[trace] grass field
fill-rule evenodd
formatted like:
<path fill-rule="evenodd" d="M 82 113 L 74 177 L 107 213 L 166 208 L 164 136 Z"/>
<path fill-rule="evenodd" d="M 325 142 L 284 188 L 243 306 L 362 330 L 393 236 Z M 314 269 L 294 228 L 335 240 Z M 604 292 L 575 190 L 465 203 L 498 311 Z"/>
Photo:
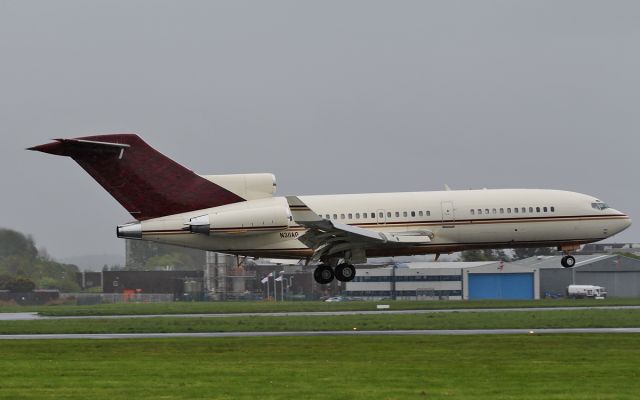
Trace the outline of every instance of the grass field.
<path fill-rule="evenodd" d="M 289 302 L 187 302 L 106 304 L 90 306 L 61 305 L 45 306 L 6 306 L 0 307 L 0 312 L 20 312 L 31 311 L 50 316 L 97 315 L 177 314 L 184 313 L 233 313 L 256 312 L 334 311 L 343 310 L 375 310 L 377 304 L 390 304 L 392 309 L 444 309 L 467 308 L 505 308 L 528 307 L 596 306 L 613 305 L 640 305 L 640 299 L 577 300 L 569 299 L 527 301 L 498 301 L 494 300 L 480 301 L 397 301 L 387 300 L 378 302 L 368 301 L 360 301 L 329 303 L 319 301 Z"/>
<path fill-rule="evenodd" d="M 350 330 L 355 328 L 359 330 L 438 329 L 489 329 L 512 328 L 583 328 L 606 327 L 640 327 L 640 310 L 610 310 L 488 312 L 463 312 L 416 314 L 391 314 L 327 316 L 263 317 L 190 317 L 186 318 L 172 317 L 101 319 L 76 319 L 17 321 L 1 321 L 0 326 L 0 334 L 84 333 L 141 333 L 164 332 L 220 332 L 243 331 L 305 331 Z"/>
<path fill-rule="evenodd" d="M 510 399 L 637 399 L 640 392 L 640 335 L 556 335 L 443 337 L 313 337 L 87 341 L 67 340 L 56 341 L 0 341 L 0 398 L 7 399 L 271 399 Z"/>
<path fill-rule="evenodd" d="M 0 399 L 344 399 L 603 399 L 637 399 L 640 391 L 640 335 L 620 334 L 532 335 L 495 336 L 395 336 L 174 339 L 100 340 L 38 340 L 20 341 L 0 340 Z M 387 314 L 331 316 L 260 317 L 244 316 L 222 317 L 171 317 L 96 319 L 65 319 L 0 322 L 0 334 L 39 333 L 227 332 L 234 331 L 297 331 L 346 330 L 535 328 L 574 327 L 640 327 L 640 309 L 586 309 L 573 311 L 463 312 L 416 314 Z M 337 303 L 306 302 L 300 303 L 185 303 L 107 305 L 95 307 L 53 306 L 38 308 L 48 314 L 77 315 L 185 313 L 215 313 L 277 311 L 313 311 L 374 309 L 377 303 L 363 302 Z M 639 305 L 640 301 L 554 301 L 527 302 L 388 302 L 393 309 L 531 307 L 606 305 Z"/>

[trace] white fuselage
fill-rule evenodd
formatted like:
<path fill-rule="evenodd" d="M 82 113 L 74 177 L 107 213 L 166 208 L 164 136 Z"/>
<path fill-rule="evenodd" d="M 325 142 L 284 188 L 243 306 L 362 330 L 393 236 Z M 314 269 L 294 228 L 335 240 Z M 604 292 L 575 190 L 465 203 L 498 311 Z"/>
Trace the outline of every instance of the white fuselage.
<path fill-rule="evenodd" d="M 434 235 L 429 244 L 400 246 L 393 249 L 370 247 L 364 249 L 367 257 L 445 253 L 477 248 L 502 248 L 555 246 L 570 250 L 582 244 L 602 240 L 627 228 L 632 223 L 628 216 L 607 206 L 592 196 L 566 191 L 530 189 L 475 190 L 303 196 L 299 197 L 312 210 L 323 218 L 376 231 L 389 233 L 427 231 Z M 191 219 L 208 212 L 215 216 L 243 215 L 257 209 L 288 207 L 285 197 L 270 197 L 142 221 L 142 239 L 213 251 L 259 257 L 296 258 L 310 257 L 313 251 L 298 240 L 306 229 L 292 221 L 287 224 L 262 222 L 258 227 L 239 220 L 237 224 L 227 221 L 224 229 L 214 230 L 208 235 L 193 233 L 185 229 L 185 224 Z"/>

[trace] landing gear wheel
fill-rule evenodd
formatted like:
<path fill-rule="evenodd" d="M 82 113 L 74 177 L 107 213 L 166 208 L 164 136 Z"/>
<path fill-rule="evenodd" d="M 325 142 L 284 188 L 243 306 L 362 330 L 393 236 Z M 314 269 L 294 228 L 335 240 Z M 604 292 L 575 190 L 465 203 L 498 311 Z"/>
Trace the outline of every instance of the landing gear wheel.
<path fill-rule="evenodd" d="M 327 284 L 331 282 L 334 278 L 334 273 L 331 267 L 327 265 L 321 264 L 314 271 L 314 278 L 317 283 L 322 284 Z"/>
<path fill-rule="evenodd" d="M 349 264 L 344 263 L 338 265 L 335 269 L 335 275 L 336 279 L 342 282 L 348 282 L 354 279 L 355 275 L 356 275 L 356 271 L 354 266 Z"/>
<path fill-rule="evenodd" d="M 570 256 L 564 256 L 561 260 L 561 265 L 566 268 L 570 268 L 574 266 L 576 262 L 574 257 L 569 255 Z"/>

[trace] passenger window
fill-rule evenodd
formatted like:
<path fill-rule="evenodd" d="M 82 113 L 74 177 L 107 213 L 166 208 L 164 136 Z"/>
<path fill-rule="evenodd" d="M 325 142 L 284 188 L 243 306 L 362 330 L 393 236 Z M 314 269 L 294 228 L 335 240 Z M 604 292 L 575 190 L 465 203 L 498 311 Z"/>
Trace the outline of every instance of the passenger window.
<path fill-rule="evenodd" d="M 515 209 L 514 207 L 514 213 L 518 213 L 519 211 L 520 210 L 516 207 Z"/>
<path fill-rule="evenodd" d="M 478 209 L 478 215 L 481 215 L 482 213 L 482 209 Z"/>
<path fill-rule="evenodd" d="M 471 215 L 474 215 L 475 214 L 475 210 L 473 209 L 470 210 Z"/>
<path fill-rule="evenodd" d="M 396 218 L 400 217 L 400 212 L 395 211 L 397 212 L 395 212 L 395 217 L 398 217 Z"/>
<path fill-rule="evenodd" d="M 325 219 L 330 219 L 330 215 L 327 214 L 325 217 L 327 218 Z"/>
<path fill-rule="evenodd" d="M 421 216 L 423 216 L 423 211 L 419 211 L 418 215 Z"/>
<path fill-rule="evenodd" d="M 360 213 L 356 213 L 355 216 L 356 214 L 356 219 L 360 219 Z"/>
<path fill-rule="evenodd" d="M 489 214 L 489 212 L 490 214 L 489 209 L 485 209 L 485 214 Z"/>
<path fill-rule="evenodd" d="M 529 207 L 529 212 L 532 213 L 533 213 L 533 207 Z"/>
<path fill-rule="evenodd" d="M 500 214 L 504 214 L 504 208 L 500 208 Z"/>
<path fill-rule="evenodd" d="M 494 208 L 493 207 L 492 212 L 493 214 L 497 214 L 497 210 Z"/>
<path fill-rule="evenodd" d="M 340 218 L 344 220 L 345 218 L 345 214 L 341 214 L 340 217 Z"/>
<path fill-rule="evenodd" d="M 426 214 L 428 216 L 430 216 L 430 211 L 427 211 Z"/>
<path fill-rule="evenodd" d="M 348 214 L 348 219 L 353 219 L 353 214 L 351 213 Z"/>
<path fill-rule="evenodd" d="M 555 212 L 555 207 L 551 206 L 553 207 L 550 207 L 550 211 L 553 212 Z"/>
<path fill-rule="evenodd" d="M 526 208 L 524 207 L 522 207 L 521 211 L 523 212 L 521 213 L 526 213 Z"/>
<path fill-rule="evenodd" d="M 371 213 L 371 218 L 375 218 L 375 213 Z"/>
<path fill-rule="evenodd" d="M 541 211 L 540 208 L 541 207 L 536 207 L 536 212 L 540 213 L 539 212 Z"/>
<path fill-rule="evenodd" d="M 511 212 L 511 208 L 507 208 L 507 213 L 510 214 Z"/>
<path fill-rule="evenodd" d="M 546 212 L 548 211 L 547 207 L 543 207 L 543 211 Z"/>
<path fill-rule="evenodd" d="M 337 220 L 337 214 L 333 214 L 333 219 L 336 220 Z"/>
<path fill-rule="evenodd" d="M 415 217 L 416 214 L 415 211 L 412 211 L 411 214 L 412 217 Z"/>
<path fill-rule="evenodd" d="M 381 212 L 379 212 L 379 218 L 384 218 L 384 214 Z"/>
<path fill-rule="evenodd" d="M 407 217 L 408 215 L 408 214 L 405 210 L 403 213 L 403 217 Z"/>
<path fill-rule="evenodd" d="M 387 217 L 390 218 L 391 218 L 392 214 L 391 212 L 387 212 Z"/>

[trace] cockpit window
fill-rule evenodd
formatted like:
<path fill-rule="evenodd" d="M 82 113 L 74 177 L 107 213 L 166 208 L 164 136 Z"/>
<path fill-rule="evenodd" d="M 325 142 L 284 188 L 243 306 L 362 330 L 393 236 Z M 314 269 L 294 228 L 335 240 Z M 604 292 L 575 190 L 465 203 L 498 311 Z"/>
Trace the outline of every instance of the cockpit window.
<path fill-rule="evenodd" d="M 595 203 L 591 203 L 592 208 L 599 210 L 604 210 L 610 207 L 605 203 L 601 202 L 593 202 Z"/>

